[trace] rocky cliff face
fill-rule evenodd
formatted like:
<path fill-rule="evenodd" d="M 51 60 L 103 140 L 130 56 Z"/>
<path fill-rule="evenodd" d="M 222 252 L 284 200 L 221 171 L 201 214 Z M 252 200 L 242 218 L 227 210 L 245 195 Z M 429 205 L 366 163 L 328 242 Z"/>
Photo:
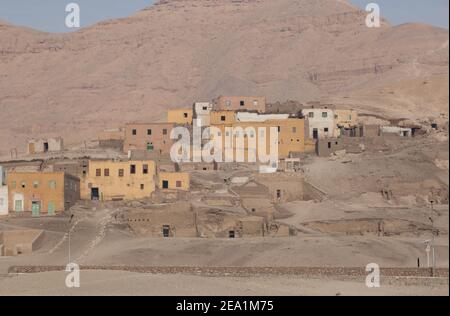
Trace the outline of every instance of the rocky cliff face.
<path fill-rule="evenodd" d="M 421 118 L 425 111 L 428 116 L 448 115 L 448 31 L 424 25 L 412 24 L 392 27 L 385 21 L 379 29 L 368 29 L 365 24 L 365 13 L 340 0 L 164 0 L 128 18 L 109 21 L 69 34 L 48 34 L 0 23 L 0 110 L 2 124 L 0 128 L 0 150 L 4 153 L 14 146 L 24 151 L 26 137 L 61 135 L 70 143 L 95 135 L 96 131 L 131 120 L 148 121 L 162 119 L 167 107 L 188 106 L 195 100 L 208 100 L 220 94 L 237 94 L 266 95 L 270 101 L 293 99 L 305 102 L 321 100 L 393 117 Z"/>

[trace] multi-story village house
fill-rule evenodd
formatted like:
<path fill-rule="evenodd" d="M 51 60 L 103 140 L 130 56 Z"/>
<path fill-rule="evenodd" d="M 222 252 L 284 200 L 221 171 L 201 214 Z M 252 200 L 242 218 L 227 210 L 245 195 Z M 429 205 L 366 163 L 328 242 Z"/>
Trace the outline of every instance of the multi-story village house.
<path fill-rule="evenodd" d="M 70 208 L 80 199 L 80 182 L 79 178 L 73 176 L 62 172 L 7 172 L 7 179 L 9 202 L 9 211 L 17 213 L 30 212 L 33 216 L 48 215 L 54 215 Z"/>

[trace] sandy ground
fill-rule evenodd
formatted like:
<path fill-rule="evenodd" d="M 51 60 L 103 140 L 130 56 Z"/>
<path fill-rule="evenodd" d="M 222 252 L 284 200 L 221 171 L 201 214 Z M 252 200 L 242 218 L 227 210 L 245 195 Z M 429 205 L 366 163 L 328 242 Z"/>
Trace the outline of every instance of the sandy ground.
<path fill-rule="evenodd" d="M 187 275 L 157 275 L 112 271 L 82 271 L 80 277 L 80 288 L 67 288 L 65 284 L 66 272 L 51 272 L 4 277 L 0 277 L 0 295 L 156 295 L 205 296 L 213 295 L 236 296 L 276 296 L 285 295 L 289 296 L 320 295 L 332 296 L 337 295 L 362 295 L 366 296 L 389 295 L 449 295 L 448 283 L 444 280 L 437 280 L 431 284 L 415 284 L 409 285 L 398 282 L 382 281 L 380 288 L 368 288 L 362 280 L 338 280 L 277 276 L 236 278 L 238 277 L 210 277 Z"/>

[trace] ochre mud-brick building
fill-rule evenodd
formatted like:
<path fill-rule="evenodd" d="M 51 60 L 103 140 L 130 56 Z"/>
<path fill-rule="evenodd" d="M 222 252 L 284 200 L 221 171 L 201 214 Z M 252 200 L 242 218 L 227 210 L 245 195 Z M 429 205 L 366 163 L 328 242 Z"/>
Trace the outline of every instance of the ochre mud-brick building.
<path fill-rule="evenodd" d="M 28 212 L 34 216 L 47 215 L 54 215 L 68 209 L 76 203 L 80 198 L 80 182 L 79 178 L 73 176 L 62 172 L 9 172 L 7 175 L 7 183 L 9 190 L 9 211 L 17 213 Z"/>
<path fill-rule="evenodd" d="M 116 200 L 130 200 L 148 197 L 155 191 L 155 179 L 154 181 L 156 166 L 153 160 L 137 161 L 89 160 L 89 170 L 88 174 L 83 180 L 81 194 L 82 199 L 87 200 L 99 200 L 103 201 Z"/>

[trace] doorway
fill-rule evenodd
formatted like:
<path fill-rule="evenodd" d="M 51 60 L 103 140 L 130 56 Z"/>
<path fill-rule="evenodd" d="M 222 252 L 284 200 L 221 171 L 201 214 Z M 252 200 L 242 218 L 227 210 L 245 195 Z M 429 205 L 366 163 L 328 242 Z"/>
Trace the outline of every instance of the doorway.
<path fill-rule="evenodd" d="M 91 188 L 91 200 L 99 200 L 99 188 Z"/>
<path fill-rule="evenodd" d="M 22 212 L 23 210 L 23 201 L 21 200 L 15 200 L 15 211 L 18 212 Z"/>
<path fill-rule="evenodd" d="M 41 204 L 40 201 L 32 201 L 32 216 L 35 217 L 40 216 L 40 208 Z"/>
<path fill-rule="evenodd" d="M 318 138 L 318 130 L 319 129 L 315 128 L 313 130 L 313 139 L 317 140 Z"/>

